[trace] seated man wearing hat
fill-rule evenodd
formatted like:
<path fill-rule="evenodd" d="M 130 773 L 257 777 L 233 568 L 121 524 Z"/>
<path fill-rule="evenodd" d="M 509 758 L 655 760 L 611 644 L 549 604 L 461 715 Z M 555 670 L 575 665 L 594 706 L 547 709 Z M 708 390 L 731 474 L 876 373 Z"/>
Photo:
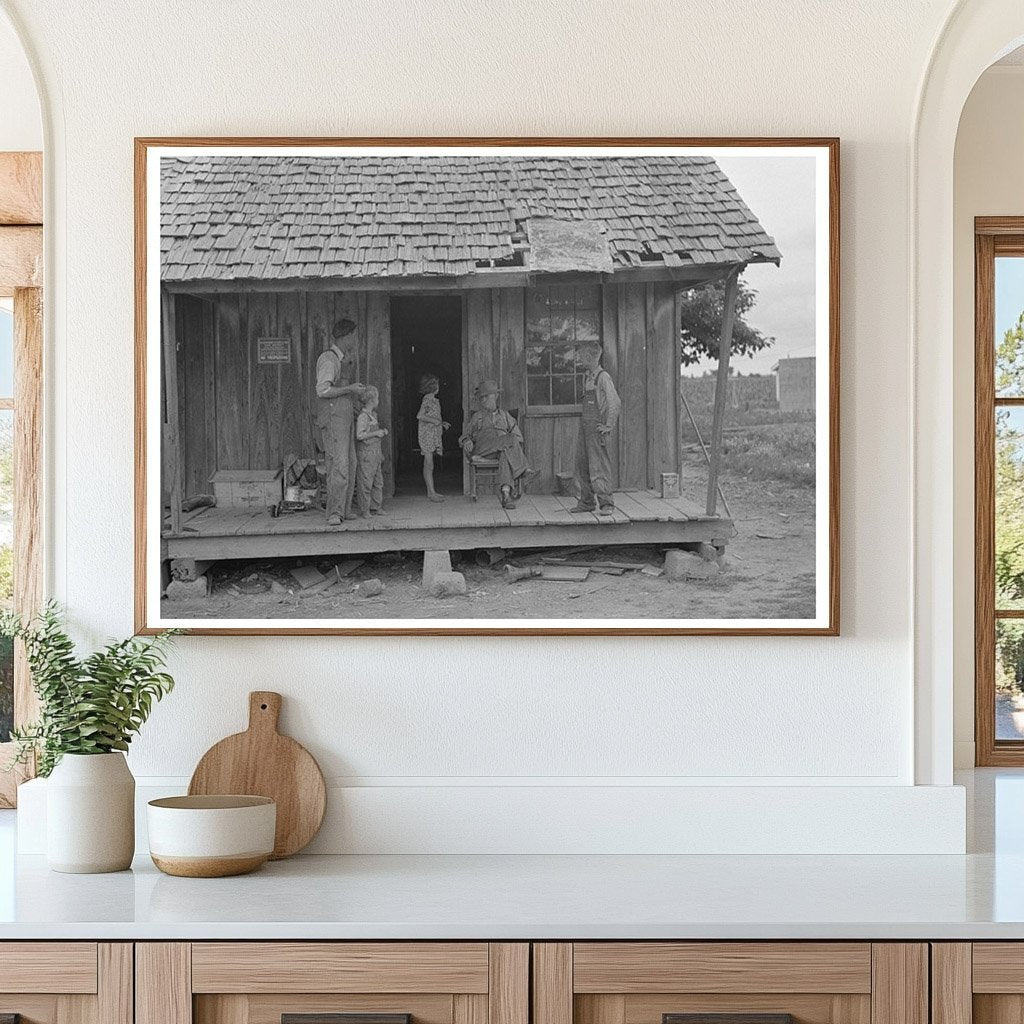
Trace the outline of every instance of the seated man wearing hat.
<path fill-rule="evenodd" d="M 495 380 L 484 380 L 475 388 L 481 409 L 474 413 L 458 441 L 468 456 L 497 457 L 501 506 L 508 509 L 516 508 L 512 489 L 519 495 L 524 479 L 532 474 L 523 449 L 523 437 L 516 420 L 506 411 L 498 408 L 498 397 L 501 390 Z"/>

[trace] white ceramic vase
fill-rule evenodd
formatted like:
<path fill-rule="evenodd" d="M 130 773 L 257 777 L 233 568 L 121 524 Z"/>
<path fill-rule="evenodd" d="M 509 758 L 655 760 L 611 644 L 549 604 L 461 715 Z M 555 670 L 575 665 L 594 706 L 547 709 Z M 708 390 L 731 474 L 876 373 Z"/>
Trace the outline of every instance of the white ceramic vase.
<path fill-rule="evenodd" d="M 135 781 L 121 752 L 87 755 L 65 754 L 47 780 L 47 862 L 52 870 L 70 873 L 100 873 L 124 870 L 130 867 L 134 852 L 135 830 L 134 817 Z"/>

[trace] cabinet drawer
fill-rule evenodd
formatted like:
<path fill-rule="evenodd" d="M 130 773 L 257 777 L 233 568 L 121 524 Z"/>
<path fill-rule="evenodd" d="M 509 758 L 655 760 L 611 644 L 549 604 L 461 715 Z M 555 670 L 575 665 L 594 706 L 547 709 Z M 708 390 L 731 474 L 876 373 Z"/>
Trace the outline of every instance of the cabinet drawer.
<path fill-rule="evenodd" d="M 868 943 L 576 943 L 573 952 L 573 986 L 576 993 L 645 993 L 668 992 L 747 993 L 871 993 L 871 947 Z"/>
<path fill-rule="evenodd" d="M 192 945 L 192 987 L 194 993 L 344 993 L 377 992 L 430 993 L 488 993 L 489 955 L 488 943 L 411 943 L 196 943 Z"/>
<path fill-rule="evenodd" d="M 44 993 L 89 994 L 96 993 L 98 978 L 97 944 L 88 942 L 0 942 L 0 993 Z"/>
<path fill-rule="evenodd" d="M 1008 942 L 978 942 L 974 943 L 936 943 L 932 945 L 934 1008 L 934 1024 L 1006 1024 L 1024 1019 L 1024 943 Z"/>
<path fill-rule="evenodd" d="M 1024 943 L 990 942 L 991 943 L 973 943 L 972 966 L 972 991 L 977 994 L 1024 994 Z"/>
<path fill-rule="evenodd" d="M 136 948 L 137 1024 L 402 1024 L 407 1017 L 410 1024 L 529 1024 L 529 945 L 522 943 L 438 942 L 207 942 L 199 943 L 140 943 Z"/>
<path fill-rule="evenodd" d="M 132 947 L 130 943 L 52 942 L 0 942 L 0 1018 L 17 1015 L 23 1024 L 132 1024 Z"/>
<path fill-rule="evenodd" d="M 877 944 L 859 942 L 591 942 L 585 943 L 539 943 L 534 946 L 533 976 L 534 1024 L 908 1024 L 928 1024 L 928 949 L 923 943 Z"/>

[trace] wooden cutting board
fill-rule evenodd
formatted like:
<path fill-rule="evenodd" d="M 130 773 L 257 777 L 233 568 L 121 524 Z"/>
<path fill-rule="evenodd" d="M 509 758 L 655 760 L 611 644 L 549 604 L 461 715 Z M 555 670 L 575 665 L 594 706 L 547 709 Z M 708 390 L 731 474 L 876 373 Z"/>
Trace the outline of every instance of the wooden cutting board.
<path fill-rule="evenodd" d="M 295 740 L 278 732 L 278 722 L 282 704 L 282 696 L 276 692 L 256 691 L 249 694 L 249 724 L 247 730 L 227 737 L 216 744 L 201 758 L 193 774 L 188 791 L 189 795 L 235 794 L 258 795 L 273 798 L 277 805 L 275 844 L 271 859 L 279 859 L 293 855 L 308 845 L 320 828 L 326 809 L 326 789 L 322 772 L 312 755 Z"/>

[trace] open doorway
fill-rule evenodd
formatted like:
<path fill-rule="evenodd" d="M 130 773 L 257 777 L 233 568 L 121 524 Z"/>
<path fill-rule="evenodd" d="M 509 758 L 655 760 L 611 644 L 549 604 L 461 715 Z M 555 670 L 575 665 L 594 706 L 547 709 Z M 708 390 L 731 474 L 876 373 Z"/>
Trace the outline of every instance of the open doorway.
<path fill-rule="evenodd" d="M 973 555 L 974 586 L 958 586 L 954 592 L 956 721 L 956 766 L 1024 766 L 1024 535 L 1024 217 L 1020 217 L 1020 167 L 1024 154 L 1024 136 L 1015 129 L 1024 113 L 1024 50 L 1023 46 L 1005 54 L 978 77 L 961 113 L 954 154 L 954 196 L 957 215 L 954 225 L 954 338 L 975 337 L 975 347 L 958 343 L 954 349 L 953 432 L 954 512 L 962 547 Z M 970 744 L 970 695 L 956 681 L 969 679 L 974 668 L 974 758 L 964 756 Z M 974 518 L 973 543 L 965 539 Z"/>
<path fill-rule="evenodd" d="M 440 494 L 461 494 L 463 487 L 462 458 L 458 440 L 463 428 L 464 404 L 462 354 L 462 302 L 461 295 L 395 295 L 391 300 L 392 411 L 395 461 L 395 494 L 425 493 L 422 471 L 423 461 L 419 448 L 417 414 L 421 402 L 420 381 L 423 374 L 435 374 L 440 380 L 439 398 L 443 417 L 452 425 L 443 435 L 444 453 L 435 463 L 435 483 Z"/>

